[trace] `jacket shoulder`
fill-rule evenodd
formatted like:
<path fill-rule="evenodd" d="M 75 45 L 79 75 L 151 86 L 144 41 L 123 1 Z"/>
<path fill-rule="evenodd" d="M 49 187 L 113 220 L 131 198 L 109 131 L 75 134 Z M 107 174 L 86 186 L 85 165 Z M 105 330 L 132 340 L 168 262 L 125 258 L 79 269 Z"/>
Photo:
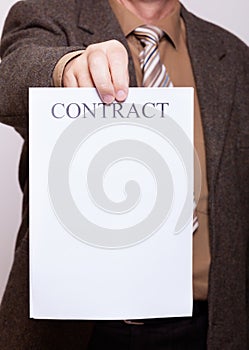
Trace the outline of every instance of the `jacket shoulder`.
<path fill-rule="evenodd" d="M 215 48 L 221 45 L 225 48 L 227 53 L 233 54 L 239 54 L 239 52 L 243 52 L 244 54 L 249 55 L 249 47 L 244 41 L 234 34 L 218 25 L 199 17 L 194 14 L 190 12 L 183 6 L 181 8 L 181 14 L 183 18 L 187 28 L 187 30 L 192 36 L 202 38 L 203 46 L 213 47 Z"/>

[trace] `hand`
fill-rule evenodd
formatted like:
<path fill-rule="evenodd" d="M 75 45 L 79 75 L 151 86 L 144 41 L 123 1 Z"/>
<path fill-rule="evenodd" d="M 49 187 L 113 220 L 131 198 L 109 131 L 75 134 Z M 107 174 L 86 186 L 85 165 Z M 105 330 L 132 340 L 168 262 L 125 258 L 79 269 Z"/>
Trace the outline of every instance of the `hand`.
<path fill-rule="evenodd" d="M 127 98 L 129 82 L 128 65 L 128 55 L 124 46 L 119 41 L 111 40 L 105 42 L 89 45 L 83 53 L 70 61 L 65 67 L 62 79 L 64 87 L 96 87 L 100 97 L 103 102 L 109 104 L 116 100 L 120 102 L 124 101 Z"/>

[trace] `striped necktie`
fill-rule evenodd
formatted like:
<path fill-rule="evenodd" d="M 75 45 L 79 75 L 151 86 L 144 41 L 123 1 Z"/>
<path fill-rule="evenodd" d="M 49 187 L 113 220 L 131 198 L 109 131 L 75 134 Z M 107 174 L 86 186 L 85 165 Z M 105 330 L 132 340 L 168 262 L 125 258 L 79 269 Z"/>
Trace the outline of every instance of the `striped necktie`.
<path fill-rule="evenodd" d="M 173 86 L 165 66 L 161 63 L 159 51 L 159 40 L 163 37 L 164 33 L 160 28 L 150 25 L 144 25 L 136 28 L 133 33 L 138 38 L 144 47 L 139 56 L 141 69 L 143 74 L 142 86 L 147 87 L 168 87 Z"/>
<path fill-rule="evenodd" d="M 160 60 L 159 45 L 159 40 L 163 37 L 164 33 L 161 29 L 155 26 L 149 25 L 144 25 L 136 28 L 133 33 L 138 38 L 144 47 L 139 56 L 141 69 L 143 74 L 142 87 L 173 87 L 173 83 L 170 79 L 169 75 L 165 66 Z M 195 200 L 193 200 L 193 232 L 195 232 L 199 225 L 198 220 Z"/>

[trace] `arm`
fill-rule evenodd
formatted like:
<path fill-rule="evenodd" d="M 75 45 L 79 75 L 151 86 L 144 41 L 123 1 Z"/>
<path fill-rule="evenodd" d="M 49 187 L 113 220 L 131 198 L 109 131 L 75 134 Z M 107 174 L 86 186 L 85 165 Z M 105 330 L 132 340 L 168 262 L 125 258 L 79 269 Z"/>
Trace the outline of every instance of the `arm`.
<path fill-rule="evenodd" d="M 19 128 L 23 128 L 27 125 L 28 103 L 28 88 L 36 86 L 41 87 L 53 86 L 53 73 L 57 63 L 62 57 L 70 52 L 86 49 L 83 54 L 72 59 L 65 67 L 62 79 L 64 87 L 84 87 L 95 86 L 104 102 L 110 103 L 115 98 L 120 101 L 126 99 L 128 88 L 127 54 L 122 44 L 113 40 L 104 43 L 94 44 L 87 47 L 79 46 L 74 34 L 76 33 L 77 13 L 75 1 L 68 2 L 68 12 L 63 12 L 56 6 L 57 0 L 49 2 L 45 0 L 38 1 L 28 0 L 19 2 L 13 6 L 7 18 L 4 29 L 0 54 L 2 58 L 0 69 L 0 121 Z"/>
<path fill-rule="evenodd" d="M 50 17 L 50 12 L 43 5 L 43 1 L 21 1 L 14 5 L 9 14 L 6 20 L 3 33 L 0 53 L 2 61 L 0 65 L 0 121 L 16 127 L 26 128 L 28 109 L 28 88 L 34 86 L 52 86 L 52 74 L 57 61 L 64 55 L 71 51 L 82 49 L 82 47 L 76 46 L 68 46 L 68 32 L 73 31 L 69 24 L 67 31 L 55 20 Z"/>

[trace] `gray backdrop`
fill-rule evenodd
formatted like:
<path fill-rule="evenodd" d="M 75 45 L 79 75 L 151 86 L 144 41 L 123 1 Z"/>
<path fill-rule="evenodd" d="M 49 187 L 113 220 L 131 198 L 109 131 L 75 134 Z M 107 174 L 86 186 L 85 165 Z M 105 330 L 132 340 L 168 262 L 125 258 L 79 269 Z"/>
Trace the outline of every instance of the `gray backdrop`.
<path fill-rule="evenodd" d="M 20 222 L 21 204 L 22 195 L 17 181 L 18 169 L 18 161 L 22 144 L 22 138 L 15 132 L 13 128 L 0 124 L 0 301 L 3 293 L 11 266 L 13 257 L 13 249 L 18 228 Z M 249 10 L 249 4 L 248 0 L 239 0 L 235 2 L 229 2 L 226 0 L 209 0 L 205 1 L 197 0 L 183 0 L 182 2 L 187 8 L 201 17 L 217 24 L 229 30 L 238 36 L 249 45 L 249 32 L 247 15 Z M 10 7 L 17 0 L 5 0 L 0 2 L 0 31 L 1 33 L 4 20 Z"/>

